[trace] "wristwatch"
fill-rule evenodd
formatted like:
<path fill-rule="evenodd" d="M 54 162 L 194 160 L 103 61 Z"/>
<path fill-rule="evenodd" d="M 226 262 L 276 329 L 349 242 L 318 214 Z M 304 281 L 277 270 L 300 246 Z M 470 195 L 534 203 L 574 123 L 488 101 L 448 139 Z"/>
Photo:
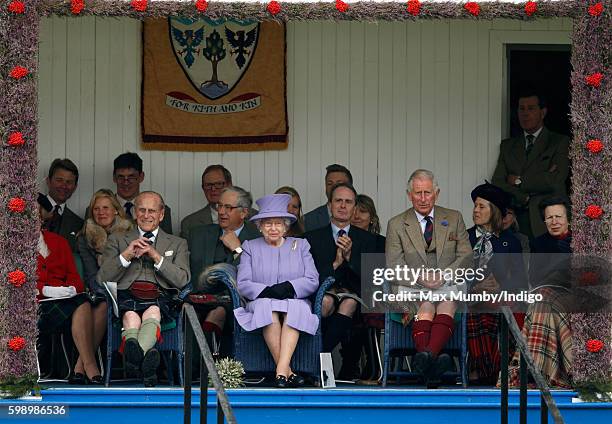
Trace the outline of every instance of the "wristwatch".
<path fill-rule="evenodd" d="M 522 181 L 520 176 L 516 176 L 518 177 L 516 178 L 514 183 L 517 187 L 518 186 L 522 184 Z"/>
<path fill-rule="evenodd" d="M 237 247 L 237 248 L 232 251 L 237 255 L 240 255 L 243 251 L 242 247 L 240 246 Z"/>

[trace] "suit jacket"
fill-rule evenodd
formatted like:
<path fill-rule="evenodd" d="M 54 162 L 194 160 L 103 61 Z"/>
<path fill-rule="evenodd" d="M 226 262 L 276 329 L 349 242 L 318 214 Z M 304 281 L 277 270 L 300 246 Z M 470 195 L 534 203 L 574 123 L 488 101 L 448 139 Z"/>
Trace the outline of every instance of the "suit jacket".
<path fill-rule="evenodd" d="M 73 253 L 76 253 L 77 249 L 76 240 L 77 235 L 82 228 L 84 223 L 83 219 L 82 219 L 72 211 L 65 205 L 61 218 L 59 228 L 56 233 L 65 238 L 68 242 Z"/>
<path fill-rule="evenodd" d="M 191 261 L 190 265 L 192 280 L 192 287 L 196 288 L 198 278 L 202 271 L 214 263 L 215 249 L 220 241 L 221 229 L 218 224 L 212 224 L 193 228 L 190 232 L 190 237 L 188 240 L 188 244 L 191 254 Z M 262 236 L 257 229 L 252 223 L 245 221 L 244 226 L 238 237 L 241 242 L 254 239 Z M 226 262 L 235 265 L 239 262 L 239 257 L 234 257 L 233 253 L 229 253 L 226 258 Z"/>
<path fill-rule="evenodd" d="M 208 225 L 213 224 L 212 220 L 211 209 L 211 205 L 207 204 L 205 207 L 185 217 L 181 222 L 180 236 L 188 241 L 190 237 L 190 233 L 195 227 Z M 250 208 L 248 218 L 254 216 L 257 212 L 257 210 Z"/>
<path fill-rule="evenodd" d="M 155 248 L 164 258 L 159 270 L 154 271 L 155 282 L 161 287 L 168 289 L 181 289 L 190 281 L 189 252 L 186 240 L 166 233 L 160 228 L 155 241 Z M 122 290 L 129 289 L 132 283 L 140 276 L 143 265 L 141 260 L 137 259 L 132 260 L 131 264 L 126 269 L 122 265 L 119 256 L 127 247 L 130 242 L 140 236 L 137 228 L 125 233 L 115 233 L 109 236 L 103 255 L 102 264 L 97 276 L 98 282 L 112 281 L 117 282 L 117 289 Z"/>
<path fill-rule="evenodd" d="M 305 237 L 310 244 L 311 248 L 311 253 L 314 259 L 319 275 L 320 282 L 323 282 L 327 277 L 331 276 L 336 280 L 335 287 L 346 288 L 359 295 L 361 294 L 361 253 L 377 253 L 377 243 L 375 235 L 354 226 L 350 227 L 348 234 L 352 241 L 351 256 L 349 262 L 344 261 L 335 271 L 333 268 L 333 263 L 336 257 L 337 247 L 334 240 L 332 231 L 331 224 L 327 224 L 326 226 L 312 231 L 306 232 Z"/>
<path fill-rule="evenodd" d="M 328 209 L 327 203 L 326 203 L 304 215 L 305 229 L 306 232 L 315 230 L 324 227 L 330 223 L 330 217 Z"/>
<path fill-rule="evenodd" d="M 435 205 L 434 214 L 434 234 L 436 246 L 436 255 L 437 263 L 436 267 L 443 270 L 447 269 L 469 268 L 472 264 L 473 254 L 469 239 L 461 213 L 458 211 L 445 208 Z M 412 268 L 427 267 L 426 246 L 421 226 L 417 219 L 414 208 L 411 208 L 401 214 L 394 217 L 388 222 L 386 241 L 385 255 L 388 268 L 393 268 L 397 265 L 406 265 Z"/>
<path fill-rule="evenodd" d="M 546 228 L 539 212 L 539 204 L 543 198 L 549 195 L 567 195 L 566 181 L 569 171 L 569 137 L 555 133 L 544 127 L 535 142 L 533 149 L 528 159 L 525 150 L 526 142 L 524 136 L 507 139 L 502 141 L 497 165 L 492 178 L 492 183 L 512 194 L 514 206 L 524 207 L 528 195 L 529 197 L 528 207 L 529 213 L 529 219 L 534 237 L 546 233 Z M 520 175 L 522 183 L 520 186 L 512 186 L 506 182 L 507 175 Z"/>

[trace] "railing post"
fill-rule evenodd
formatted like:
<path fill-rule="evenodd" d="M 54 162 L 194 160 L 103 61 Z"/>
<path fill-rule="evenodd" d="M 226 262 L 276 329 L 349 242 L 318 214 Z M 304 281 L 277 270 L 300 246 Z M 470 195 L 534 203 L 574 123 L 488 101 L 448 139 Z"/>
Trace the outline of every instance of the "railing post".
<path fill-rule="evenodd" d="M 208 388 L 208 370 L 200 352 L 199 358 L 200 366 L 200 424 L 207 424 L 207 410 Z"/>
<path fill-rule="evenodd" d="M 540 423 L 543 424 L 547 424 L 548 422 L 548 409 L 544 396 L 541 396 L 541 410 Z"/>
<path fill-rule="evenodd" d="M 520 424 L 527 424 L 527 382 L 528 378 L 527 369 L 527 365 L 523 355 L 521 353 L 520 358 L 520 421 L 519 419 Z"/>
<path fill-rule="evenodd" d="M 501 418 L 500 420 L 501 424 L 508 424 L 508 376 L 509 354 L 509 339 L 508 324 L 504 315 L 502 315 L 501 318 L 500 334 L 501 366 Z"/>
<path fill-rule="evenodd" d="M 191 401 L 192 395 L 191 391 L 192 389 L 192 360 L 193 338 L 193 330 L 190 323 L 188 321 L 185 330 L 185 337 L 184 374 L 185 372 L 184 381 L 184 424 L 191 424 Z"/>
<path fill-rule="evenodd" d="M 224 415 L 218 396 L 217 398 L 217 424 L 223 424 L 224 422 Z"/>

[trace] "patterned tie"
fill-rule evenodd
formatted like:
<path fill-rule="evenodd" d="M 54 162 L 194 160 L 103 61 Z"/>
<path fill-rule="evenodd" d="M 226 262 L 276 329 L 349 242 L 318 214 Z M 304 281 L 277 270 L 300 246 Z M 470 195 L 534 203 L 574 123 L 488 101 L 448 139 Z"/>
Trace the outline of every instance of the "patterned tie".
<path fill-rule="evenodd" d="M 530 154 L 534 146 L 534 144 L 535 138 L 533 134 L 528 134 L 526 137 L 527 142 L 526 151 L 527 157 Z"/>
<path fill-rule="evenodd" d="M 133 205 L 133 203 L 128 201 L 124 205 L 125 211 L 128 218 L 132 218 L 132 212 L 131 212 Z"/>
<path fill-rule="evenodd" d="M 423 233 L 427 248 L 429 248 L 430 245 L 432 241 L 433 231 L 433 222 L 431 217 L 430 216 L 426 216 L 425 218 L 426 222 L 424 233 Z"/>
<path fill-rule="evenodd" d="M 52 216 L 49 220 L 48 227 L 49 231 L 58 233 L 59 229 L 61 220 L 60 209 L 60 205 L 55 205 L 54 210 L 53 208 Z"/>
<path fill-rule="evenodd" d="M 150 239 L 154 237 L 154 234 L 152 232 L 148 231 L 143 234 L 143 236 L 148 239 L 149 239 L 149 244 L 153 244 L 153 241 L 151 240 Z"/>

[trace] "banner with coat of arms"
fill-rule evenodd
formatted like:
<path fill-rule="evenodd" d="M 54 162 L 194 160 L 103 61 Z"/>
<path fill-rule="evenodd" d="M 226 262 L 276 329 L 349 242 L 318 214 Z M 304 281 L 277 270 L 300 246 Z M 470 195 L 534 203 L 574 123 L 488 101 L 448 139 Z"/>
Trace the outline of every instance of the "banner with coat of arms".
<path fill-rule="evenodd" d="M 287 144 L 285 25 L 273 22 L 241 22 L 223 19 L 191 18 L 171 17 L 167 19 L 147 19 L 143 25 L 143 73 L 142 106 L 143 143 L 145 149 L 208 151 L 285 149 Z"/>

